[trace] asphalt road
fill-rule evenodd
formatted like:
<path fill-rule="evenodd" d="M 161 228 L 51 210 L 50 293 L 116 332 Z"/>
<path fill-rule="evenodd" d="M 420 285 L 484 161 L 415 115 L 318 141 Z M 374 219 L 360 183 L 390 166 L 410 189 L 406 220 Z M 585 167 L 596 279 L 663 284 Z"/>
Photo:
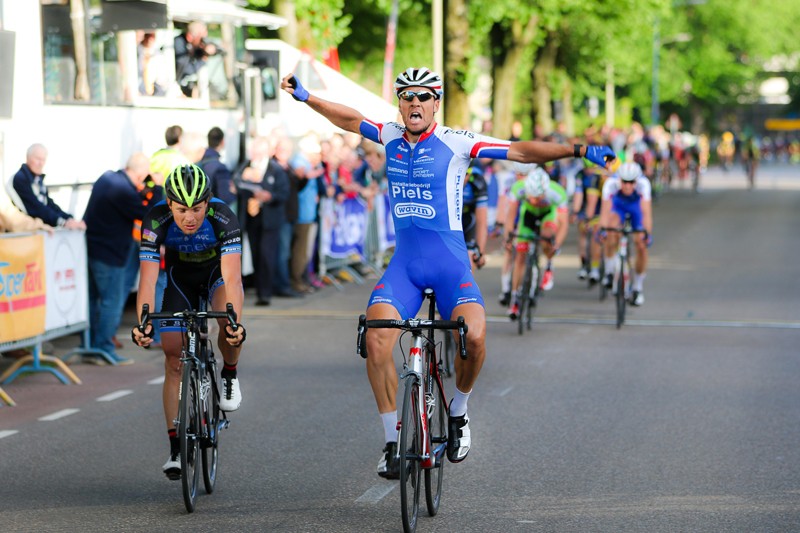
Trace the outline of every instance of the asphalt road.
<path fill-rule="evenodd" d="M 632 309 L 621 331 L 613 327 L 614 308 L 575 279 L 574 235 L 557 260 L 556 287 L 543 298 L 532 332 L 520 337 L 495 300 L 499 286 L 499 255 L 478 275 L 489 313 L 487 360 L 469 404 L 474 447 L 464 464 L 445 464 L 445 490 L 439 516 L 421 518 L 418 531 L 610 531 L 800 531 L 800 292 L 796 228 L 800 225 L 800 168 L 763 166 L 758 190 L 748 192 L 742 172 L 709 171 L 699 195 L 679 187 L 658 199 L 645 306 Z M 64 386 L 47 374 L 26 375 L 3 387 L 19 405 L 0 408 L 0 529 L 4 531 L 212 531 L 369 532 L 401 530 L 398 487 L 374 475 L 383 435 L 361 359 L 354 354 L 356 317 L 362 312 L 374 279 L 361 286 L 349 282 L 341 293 L 330 287 L 302 300 L 274 300 L 272 308 L 247 307 L 248 344 L 240 366 L 244 403 L 223 435 L 217 492 L 199 497 L 196 513 L 185 513 L 179 483 L 167 481 L 160 471 L 168 450 L 160 402 L 161 355 L 127 346 L 122 351 L 137 362 L 127 367 L 72 366 L 84 384 Z M 74 338 L 57 341 L 51 349 L 57 355 L 76 343 Z M 0 358 L 0 371 L 11 362 Z"/>

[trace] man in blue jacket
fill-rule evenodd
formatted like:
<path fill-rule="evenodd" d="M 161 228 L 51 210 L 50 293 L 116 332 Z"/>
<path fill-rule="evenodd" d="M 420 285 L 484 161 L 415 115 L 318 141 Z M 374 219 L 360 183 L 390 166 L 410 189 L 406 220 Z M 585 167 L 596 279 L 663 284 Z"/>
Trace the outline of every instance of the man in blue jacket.
<path fill-rule="evenodd" d="M 19 170 L 9 181 L 7 191 L 14 204 L 22 211 L 32 217 L 41 219 L 47 224 L 54 227 L 63 227 L 67 229 L 73 229 L 86 230 L 86 224 L 82 221 L 74 219 L 72 215 L 62 210 L 49 196 L 44 180 L 45 176 L 43 172 L 47 157 L 47 149 L 42 145 L 37 143 L 30 146 L 26 154 L 26 163 L 21 166 Z"/>
<path fill-rule="evenodd" d="M 215 126 L 210 129 L 207 135 L 208 145 L 203 155 L 202 159 L 198 164 L 206 174 L 210 181 L 212 196 L 219 198 L 235 211 L 237 204 L 237 195 L 233 180 L 232 172 L 221 160 L 221 152 L 224 148 L 225 144 L 224 139 L 224 133 L 221 128 Z"/>
<path fill-rule="evenodd" d="M 129 364 L 133 361 L 117 355 L 112 339 L 118 328 L 129 288 L 125 284 L 126 262 L 134 245 L 133 232 L 134 220 L 142 219 L 150 207 L 142 197 L 138 190 L 150 174 L 150 159 L 142 153 L 135 153 L 128 160 L 125 169 L 105 172 L 94 184 L 84 216 L 87 226 L 86 236 L 89 273 L 89 295 L 91 342 L 93 348 L 104 350 L 119 364 Z M 157 174 L 159 181 L 155 184 L 160 188 L 164 178 Z M 101 359 L 85 358 L 85 362 L 97 362 Z M 159 198 L 161 194 L 155 194 L 154 198 Z"/>

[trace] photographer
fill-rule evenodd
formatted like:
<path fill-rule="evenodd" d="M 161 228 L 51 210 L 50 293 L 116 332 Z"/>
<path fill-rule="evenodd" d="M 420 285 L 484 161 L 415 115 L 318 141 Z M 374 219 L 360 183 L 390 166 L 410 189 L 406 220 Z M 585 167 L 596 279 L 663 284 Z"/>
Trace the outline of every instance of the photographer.
<path fill-rule="evenodd" d="M 217 54 L 217 48 L 214 44 L 205 42 L 208 32 L 206 25 L 202 22 L 194 21 L 189 24 L 185 32 L 175 37 L 174 44 L 176 79 L 184 95 L 191 97 L 199 96 L 194 90 L 199 88 L 200 72 L 205 65 L 207 57 Z"/>

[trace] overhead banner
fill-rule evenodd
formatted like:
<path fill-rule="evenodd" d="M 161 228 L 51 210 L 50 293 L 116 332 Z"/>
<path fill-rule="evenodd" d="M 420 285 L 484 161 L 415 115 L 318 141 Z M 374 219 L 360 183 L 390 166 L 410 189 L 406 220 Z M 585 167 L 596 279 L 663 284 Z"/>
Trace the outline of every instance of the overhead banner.
<path fill-rule="evenodd" d="M 45 332 L 47 282 L 45 274 L 45 256 L 43 236 L 39 235 L 8 236 L 0 237 L 0 343 L 9 342 L 36 336 Z"/>

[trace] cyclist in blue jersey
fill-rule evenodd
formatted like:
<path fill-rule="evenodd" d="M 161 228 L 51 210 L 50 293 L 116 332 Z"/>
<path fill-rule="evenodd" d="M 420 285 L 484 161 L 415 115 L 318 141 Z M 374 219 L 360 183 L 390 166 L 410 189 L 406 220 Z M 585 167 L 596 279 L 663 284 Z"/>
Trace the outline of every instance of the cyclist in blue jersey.
<path fill-rule="evenodd" d="M 236 214 L 220 199 L 212 198 L 207 177 L 200 167 L 189 164 L 175 167 L 164 183 L 166 199 L 154 205 L 143 220 L 140 256 L 140 278 L 137 300 L 137 313 L 145 303 L 154 309 L 156 283 L 159 273 L 161 244 L 166 248 L 165 259 L 168 282 L 163 296 L 162 311 L 166 312 L 196 309 L 201 286 L 205 286 L 211 310 L 224 311 L 228 302 L 232 304 L 237 317 L 241 317 L 244 294 L 241 276 L 241 231 Z M 161 320 L 162 345 L 165 355 L 165 379 L 163 387 L 163 404 L 170 445 L 170 455 L 162 470 L 170 480 L 180 479 L 180 448 L 175 425 L 178 413 L 181 361 L 184 328 L 181 320 Z M 241 397 L 237 368 L 241 347 L 247 334 L 242 326 L 234 332 L 224 319 L 219 319 L 218 344 L 224 363 L 221 373 L 222 386 L 220 407 L 224 412 L 239 409 Z M 152 343 L 152 323 L 142 332 L 135 326 L 132 331 L 132 339 L 138 346 L 147 347 Z"/>
<path fill-rule="evenodd" d="M 645 230 L 632 238 L 636 248 L 636 256 L 632 284 L 631 305 L 640 306 L 644 304 L 643 283 L 645 278 L 648 259 L 648 248 L 652 243 L 653 220 L 652 215 L 651 187 L 649 179 L 644 176 L 642 169 L 636 162 L 626 162 L 621 165 L 614 176 L 606 180 L 602 188 L 602 203 L 599 222 L 600 228 L 621 228 L 625 219 L 630 218 L 632 230 Z M 605 266 L 606 276 L 604 282 L 610 289 L 613 283 L 613 274 L 618 260 L 617 251 L 619 244 L 619 233 L 600 230 L 600 236 L 604 243 Z"/>
<path fill-rule="evenodd" d="M 456 391 L 450 405 L 447 456 L 452 463 L 465 460 L 471 444 L 467 403 L 485 358 L 485 317 L 484 300 L 473 276 L 462 227 L 463 191 L 470 161 L 475 158 L 504 159 L 526 163 L 542 163 L 566 157 L 584 157 L 603 167 L 616 156 L 607 146 L 570 146 L 549 142 L 503 140 L 464 130 L 454 130 L 435 123 L 434 116 L 439 109 L 444 91 L 442 77 L 426 68 L 408 68 L 398 75 L 394 84 L 402 123 L 394 122 L 378 123 L 364 117 L 358 110 L 311 95 L 292 73 L 282 79 L 281 88 L 344 130 L 361 135 L 386 147 L 388 188 L 396 238 L 396 250 L 383 276 L 375 286 L 368 304 L 367 319 L 406 319 L 415 316 L 421 306 L 424 288 L 433 288 L 441 317 L 464 317 L 468 326 L 467 341 L 468 360 L 455 359 Z M 378 475 L 387 478 L 398 478 L 396 391 L 398 387 L 398 377 L 392 355 L 400 331 L 389 329 L 370 329 L 367 333 L 367 373 L 383 423 L 386 444 L 378 466 Z"/>
<path fill-rule="evenodd" d="M 484 175 L 484 171 L 478 164 L 473 164 L 467 170 L 467 178 L 465 182 L 463 194 L 462 224 L 465 242 L 470 253 L 473 268 L 481 268 L 485 263 L 484 253 L 488 236 L 488 186 Z"/>

